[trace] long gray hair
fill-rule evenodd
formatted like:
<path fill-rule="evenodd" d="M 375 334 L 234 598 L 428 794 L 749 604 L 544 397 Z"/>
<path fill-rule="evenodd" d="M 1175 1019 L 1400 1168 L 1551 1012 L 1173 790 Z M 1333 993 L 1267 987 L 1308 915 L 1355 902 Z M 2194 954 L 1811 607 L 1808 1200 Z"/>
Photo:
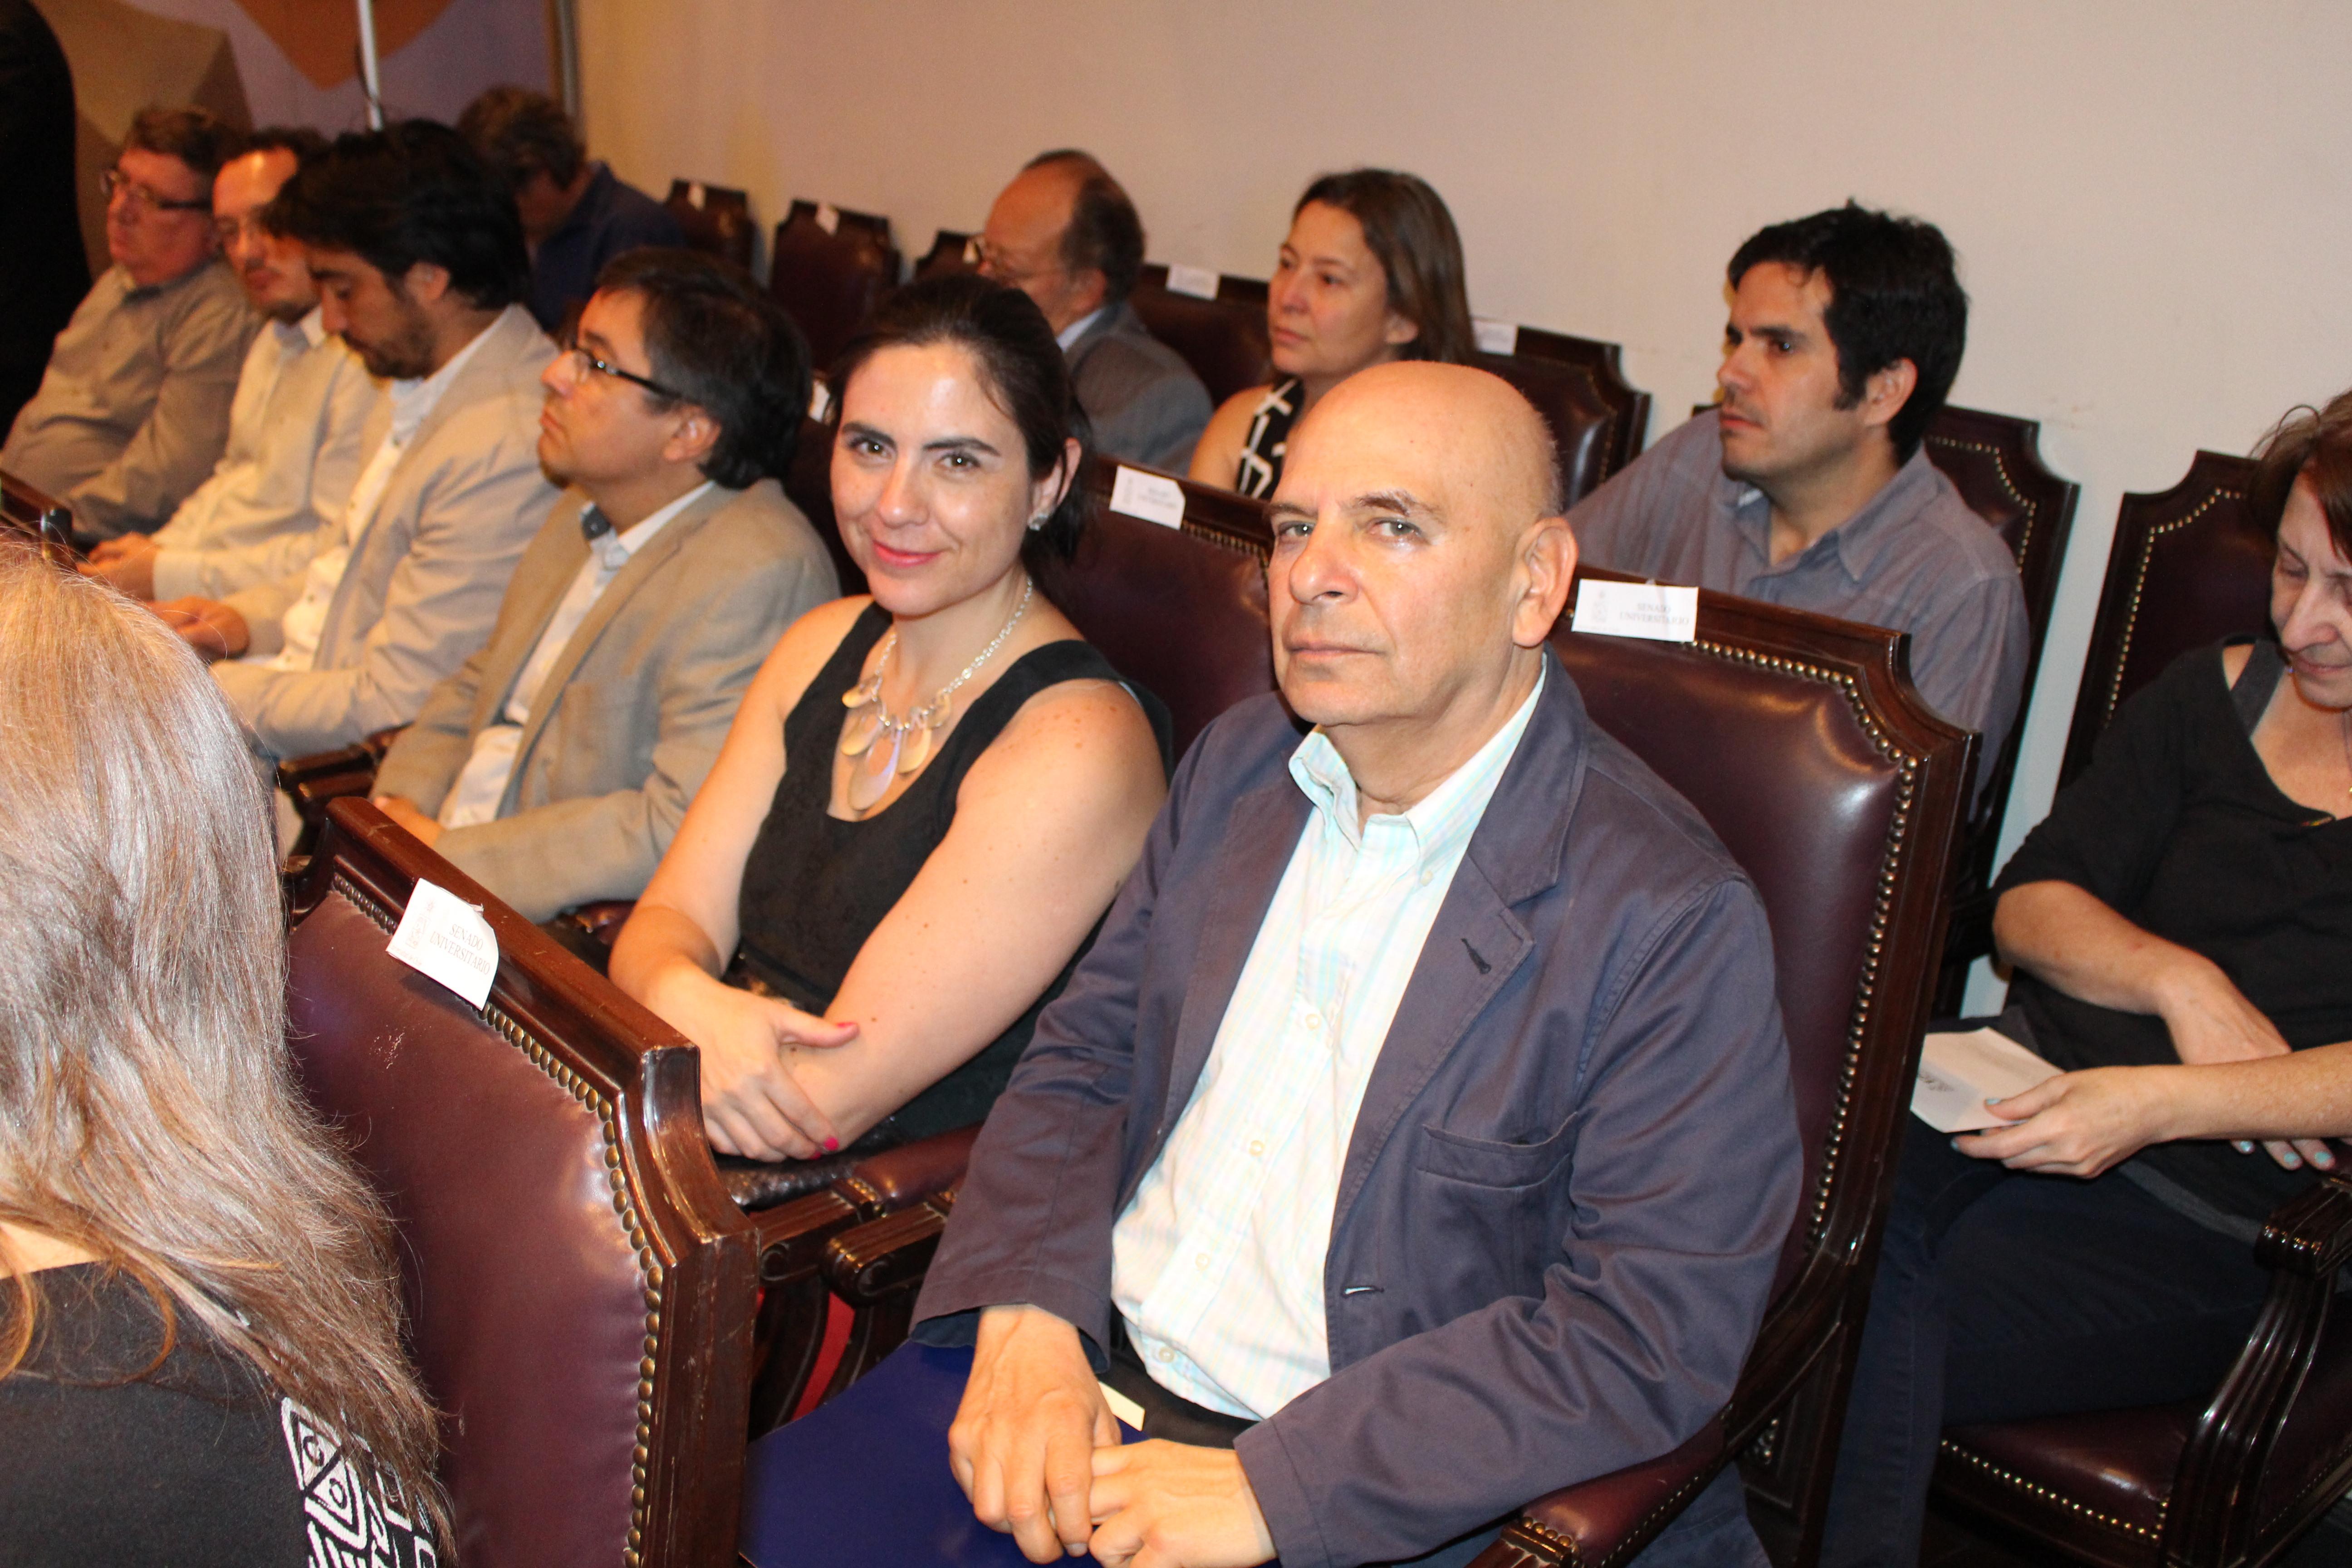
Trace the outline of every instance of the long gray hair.
<path fill-rule="evenodd" d="M 436 1417 L 400 1348 L 397 1285 L 383 1213 L 298 1095 L 285 1047 L 285 944 L 268 795 L 236 717 L 196 657 L 152 616 L 98 583 L 72 577 L 14 543 L 0 546 L 0 1217 L 79 1246 L 148 1290 L 165 1326 L 164 1352 L 183 1315 L 345 1436 L 362 1471 L 395 1482 L 419 1519 L 447 1533 L 435 1466 Z M 27 1353 L 40 1301 L 39 1279 L 0 1248 L 0 1280 L 14 1281 L 16 1302 L 0 1348 L 0 1377 Z"/>

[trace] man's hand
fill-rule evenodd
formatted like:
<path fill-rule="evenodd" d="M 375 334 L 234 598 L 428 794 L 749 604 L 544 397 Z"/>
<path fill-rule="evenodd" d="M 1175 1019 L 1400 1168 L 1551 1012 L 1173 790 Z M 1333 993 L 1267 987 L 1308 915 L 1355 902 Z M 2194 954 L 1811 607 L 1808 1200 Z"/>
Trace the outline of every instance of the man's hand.
<path fill-rule="evenodd" d="M 250 647 L 250 631 L 242 615 L 226 604 L 193 596 L 151 605 L 153 612 L 194 648 L 207 662 L 242 656 Z"/>
<path fill-rule="evenodd" d="M 442 831 L 442 825 L 436 820 L 425 815 L 413 800 L 399 796 L 375 796 L 373 803 L 388 817 L 428 847 L 435 846 Z"/>
<path fill-rule="evenodd" d="M 154 597 L 154 561 L 160 550 L 150 535 L 131 533 L 100 542 L 78 569 L 85 575 L 99 577 L 129 596 L 144 601 Z"/>
<path fill-rule="evenodd" d="M 1097 1524 L 1090 1543 L 1095 1558 L 1108 1568 L 1252 1568 L 1274 1558 L 1275 1545 L 1239 1458 L 1232 1451 L 1148 1439 L 1132 1445 L 1095 1449 L 1090 1508 Z"/>
<path fill-rule="evenodd" d="M 949 1436 L 950 1467 L 982 1524 L 1013 1534 L 1026 1558 L 1041 1564 L 1084 1552 L 1094 1531 L 1088 1495 L 1097 1487 L 1090 1458 L 1100 1447 L 1117 1448 L 1120 1437 L 1074 1326 L 1040 1308 L 1018 1305 L 988 1308 L 982 1312 L 972 1371 Z"/>

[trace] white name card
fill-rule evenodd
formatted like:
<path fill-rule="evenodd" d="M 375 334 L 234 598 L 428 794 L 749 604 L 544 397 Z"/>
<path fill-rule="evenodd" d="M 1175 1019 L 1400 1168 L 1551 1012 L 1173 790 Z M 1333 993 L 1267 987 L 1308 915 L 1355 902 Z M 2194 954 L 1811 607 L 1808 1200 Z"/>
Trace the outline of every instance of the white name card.
<path fill-rule="evenodd" d="M 2005 1099 L 2020 1094 L 2058 1073 L 2059 1069 L 2023 1046 L 1989 1027 L 1963 1033 L 1927 1034 L 1910 1106 L 1912 1113 L 1939 1131 L 1949 1133 L 1979 1131 L 2007 1124 L 1983 1103 L 1989 1099 Z"/>
<path fill-rule="evenodd" d="M 1121 465 L 1116 470 L 1110 503 L 1112 510 L 1171 528 L 1181 527 L 1184 514 L 1184 497 L 1181 487 L 1174 479 Z"/>
<path fill-rule="evenodd" d="M 1182 294 L 1207 300 L 1215 300 L 1218 295 L 1219 274 L 1211 269 L 1189 266 L 1171 264 L 1168 269 L 1167 288 L 1170 292 Z"/>
<path fill-rule="evenodd" d="M 963 265 L 977 268 L 981 261 L 981 248 L 979 236 L 972 236 L 964 241 L 961 255 Z"/>
<path fill-rule="evenodd" d="M 815 211 L 815 221 L 820 228 L 829 236 L 836 233 L 840 223 L 841 215 L 837 207 L 829 203 L 820 203 Z"/>
<path fill-rule="evenodd" d="M 700 181 L 689 182 L 688 192 L 689 205 L 698 210 L 705 208 L 707 196 L 706 188 Z"/>
<path fill-rule="evenodd" d="M 813 380 L 808 414 L 811 419 L 821 423 L 826 418 L 831 408 L 832 397 L 828 384 L 823 380 Z"/>
<path fill-rule="evenodd" d="M 421 879 L 416 882 L 405 911 L 387 947 L 389 954 L 455 992 L 478 1010 L 485 1005 L 498 968 L 499 952 L 495 935 L 480 910 L 437 885 Z"/>
<path fill-rule="evenodd" d="M 1626 584 L 1587 578 L 1580 581 L 1571 626 L 1578 632 L 1687 643 L 1696 640 L 1697 589 L 1650 583 Z"/>
<path fill-rule="evenodd" d="M 1507 356 L 1516 353 L 1519 329 L 1518 323 L 1474 316 L 1474 332 L 1477 347 L 1484 353 Z"/>

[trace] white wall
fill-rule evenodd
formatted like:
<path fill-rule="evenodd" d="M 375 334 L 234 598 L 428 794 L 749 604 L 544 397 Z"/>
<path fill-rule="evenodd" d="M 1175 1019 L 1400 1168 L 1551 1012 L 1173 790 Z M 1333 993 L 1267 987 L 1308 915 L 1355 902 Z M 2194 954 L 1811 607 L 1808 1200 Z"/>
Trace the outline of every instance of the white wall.
<path fill-rule="evenodd" d="M 888 215 L 911 255 L 940 226 L 977 229 L 996 189 L 1036 150 L 1076 143 L 1100 154 L 1139 202 L 1155 258 L 1265 277 L 1297 191 L 1317 172 L 1366 163 L 1413 169 L 1445 195 L 1465 237 L 1475 310 L 1623 344 L 1629 378 L 1654 394 L 1654 436 L 1710 394 L 1727 256 L 1754 227 L 1854 197 L 1936 220 L 1958 247 L 1975 311 L 1955 401 L 2041 419 L 2044 459 L 2084 489 L 2003 848 L 2040 817 L 2050 797 L 2120 494 L 2170 487 L 2200 446 L 2243 451 L 2284 408 L 2352 384 L 2352 188 L 2342 61 L 2352 57 L 2352 6 L 2304 0 L 1927 4 L 1916 0 L 1727 5 L 1685 0 L 592 0 L 580 6 L 587 139 L 628 179 L 658 191 L 676 174 L 748 188 L 765 225 L 796 195 Z"/>

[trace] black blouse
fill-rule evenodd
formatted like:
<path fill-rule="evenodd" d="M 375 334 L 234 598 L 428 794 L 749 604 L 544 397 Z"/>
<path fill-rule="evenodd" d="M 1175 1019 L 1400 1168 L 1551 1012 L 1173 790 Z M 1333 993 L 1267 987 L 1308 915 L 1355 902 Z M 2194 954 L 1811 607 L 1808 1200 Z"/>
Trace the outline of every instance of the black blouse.
<path fill-rule="evenodd" d="M 829 815 L 834 755 L 846 713 L 840 698 L 858 681 L 866 655 L 890 626 L 888 613 L 869 605 L 785 721 L 786 771 L 744 866 L 739 905 L 739 968 L 771 992 L 803 1011 L 821 1016 L 830 1005 L 864 942 L 905 892 L 952 825 L 961 778 L 1033 694 L 1072 679 L 1121 679 L 1108 661 L 1088 643 L 1066 640 L 1045 644 L 1023 656 L 975 700 L 913 784 L 877 815 L 852 822 Z M 1031 1037 L 1037 1015 L 1066 984 L 1076 955 L 1035 1003 L 993 1042 L 896 1113 L 889 1129 L 893 1140 L 913 1140 L 971 1124 L 983 1119 Z M 1172 731 L 1164 707 L 1132 686 L 1154 727 L 1166 765 Z"/>
<path fill-rule="evenodd" d="M 2280 792 L 2254 749 L 2250 736 L 2284 668 L 2274 642 L 2256 642 L 2234 692 L 2224 684 L 2220 645 L 2191 651 L 2125 704 L 2098 742 L 2091 767 L 2057 796 L 2048 818 L 2030 834 L 2000 876 L 1995 891 L 2054 879 L 2079 886 L 2143 929 L 2212 960 L 2295 1049 L 2352 1039 L 2352 820 L 2319 813 Z M 2010 999 L 2023 1011 L 2038 1051 L 2061 1068 L 2175 1063 L 2179 1059 L 2162 1019 L 2084 1003 L 2021 970 Z M 2221 1141 L 2154 1144 L 2133 1159 L 2234 1216 L 2256 1220 L 2315 1179 L 2311 1172 L 2287 1172 L 2260 1152 L 2243 1156 Z"/>
<path fill-rule="evenodd" d="M 163 1327 L 150 1296 L 135 1282 L 96 1263 L 44 1270 L 36 1276 L 42 1299 L 29 1354 L 0 1387 L 0 1564 L 19 1565 L 174 1564 L 174 1568 L 365 1564 L 413 1568 L 436 1559 L 403 1510 L 362 1486 L 338 1439 L 237 1355 L 220 1350 L 185 1313 L 175 1314 L 173 1349 L 158 1362 Z M 16 1286 L 0 1282 L 0 1329 L 16 1310 Z"/>

